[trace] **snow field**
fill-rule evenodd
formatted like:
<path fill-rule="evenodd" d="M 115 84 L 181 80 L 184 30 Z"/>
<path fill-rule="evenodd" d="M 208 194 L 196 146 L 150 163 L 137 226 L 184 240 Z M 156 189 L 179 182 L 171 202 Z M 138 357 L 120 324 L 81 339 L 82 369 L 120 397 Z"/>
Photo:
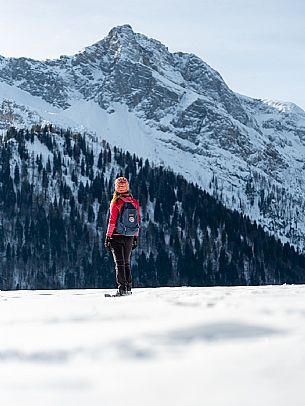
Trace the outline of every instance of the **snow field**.
<path fill-rule="evenodd" d="M 264 406 L 305 405 L 304 383 L 305 367 L 305 304 L 304 300 L 305 286 L 269 286 L 265 287 L 135 289 L 132 297 L 104 298 L 105 290 L 29 291 L 0 292 L 0 390 L 3 404 L 11 406 L 60 405 L 97 405 L 153 405 Z"/>

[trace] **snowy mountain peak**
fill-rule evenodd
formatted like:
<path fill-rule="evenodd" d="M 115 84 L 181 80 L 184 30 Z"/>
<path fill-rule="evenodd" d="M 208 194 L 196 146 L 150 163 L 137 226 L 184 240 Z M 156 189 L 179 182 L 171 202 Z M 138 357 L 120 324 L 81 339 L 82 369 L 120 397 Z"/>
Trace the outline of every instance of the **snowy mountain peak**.
<path fill-rule="evenodd" d="M 123 25 L 117 26 L 112 28 L 109 33 L 108 36 L 109 37 L 116 37 L 120 36 L 122 37 L 126 36 L 127 37 L 134 36 L 135 34 L 130 24 L 124 24 Z"/>
<path fill-rule="evenodd" d="M 228 87 L 221 75 L 196 55 L 179 52 L 172 53 L 159 41 L 133 31 L 130 25 L 125 24 L 112 29 L 106 37 L 73 56 L 63 56 L 57 60 L 37 61 L 26 58 L 0 58 L 0 128 L 4 129 L 14 125 L 29 125 L 47 121 L 64 126 L 75 127 L 96 133 L 114 144 L 137 154 L 168 165 L 208 189 L 211 179 L 219 178 L 215 187 L 227 205 L 243 211 L 264 224 L 271 231 L 280 231 L 283 238 L 293 242 L 305 238 L 305 211 L 305 112 L 294 104 L 255 99 L 237 94 Z M 270 201 L 278 200 L 291 209 L 290 213 L 284 215 L 285 210 L 265 202 L 265 196 L 261 191 L 266 187 L 279 189 L 272 190 Z"/>
<path fill-rule="evenodd" d="M 304 117 L 305 117 L 305 111 L 298 106 L 294 103 L 290 102 L 284 102 L 276 100 L 267 99 L 263 99 L 265 100 L 262 100 L 265 104 L 274 108 L 280 112 L 283 113 L 288 113 L 300 115 Z"/>
<path fill-rule="evenodd" d="M 136 45 L 135 36 L 135 34 L 131 26 L 126 24 L 126 25 L 119 26 L 115 27 L 112 29 L 104 40 L 104 41 L 110 49 L 113 47 L 119 47 L 132 48 L 132 46 Z"/>

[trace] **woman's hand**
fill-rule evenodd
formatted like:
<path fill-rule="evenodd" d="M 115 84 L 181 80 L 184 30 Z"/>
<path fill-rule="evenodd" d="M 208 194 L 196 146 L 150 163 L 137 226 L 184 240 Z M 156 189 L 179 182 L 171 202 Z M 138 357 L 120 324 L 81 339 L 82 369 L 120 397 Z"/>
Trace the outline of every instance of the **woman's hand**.
<path fill-rule="evenodd" d="M 106 236 L 104 244 L 105 248 L 109 251 L 111 250 L 110 237 Z"/>
<path fill-rule="evenodd" d="M 133 238 L 132 249 L 133 251 L 136 247 L 137 249 L 138 241 L 138 237 L 134 236 Z"/>

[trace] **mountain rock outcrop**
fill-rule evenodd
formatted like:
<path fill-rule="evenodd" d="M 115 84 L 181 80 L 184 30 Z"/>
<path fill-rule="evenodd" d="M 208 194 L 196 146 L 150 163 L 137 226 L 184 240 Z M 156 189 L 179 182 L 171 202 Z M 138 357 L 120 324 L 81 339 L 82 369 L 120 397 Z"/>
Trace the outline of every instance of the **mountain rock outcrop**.
<path fill-rule="evenodd" d="M 229 89 L 219 73 L 195 55 L 178 52 L 172 53 L 160 42 L 133 31 L 129 25 L 123 25 L 112 29 L 106 38 L 72 56 L 63 56 L 55 60 L 37 61 L 26 58 L 0 58 L 0 128 L 6 129 L 12 126 L 22 127 L 45 122 L 93 133 L 111 144 L 170 167 L 216 196 L 229 207 L 240 210 L 281 238 L 283 242 L 289 242 L 303 249 L 305 242 L 305 112 L 293 104 L 249 98 L 238 94 Z"/>

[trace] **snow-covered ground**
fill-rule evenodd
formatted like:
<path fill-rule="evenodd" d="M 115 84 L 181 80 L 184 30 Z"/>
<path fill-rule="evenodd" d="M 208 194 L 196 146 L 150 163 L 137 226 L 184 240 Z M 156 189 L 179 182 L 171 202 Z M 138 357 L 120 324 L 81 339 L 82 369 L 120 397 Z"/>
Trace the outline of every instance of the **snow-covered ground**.
<path fill-rule="evenodd" d="M 269 286 L 265 287 L 135 289 L 132 297 L 104 298 L 104 290 L 37 291 L 0 292 L 0 384 L 1 404 L 8 406 L 114 405 L 177 406 L 304 406 L 305 402 L 305 286 Z"/>

